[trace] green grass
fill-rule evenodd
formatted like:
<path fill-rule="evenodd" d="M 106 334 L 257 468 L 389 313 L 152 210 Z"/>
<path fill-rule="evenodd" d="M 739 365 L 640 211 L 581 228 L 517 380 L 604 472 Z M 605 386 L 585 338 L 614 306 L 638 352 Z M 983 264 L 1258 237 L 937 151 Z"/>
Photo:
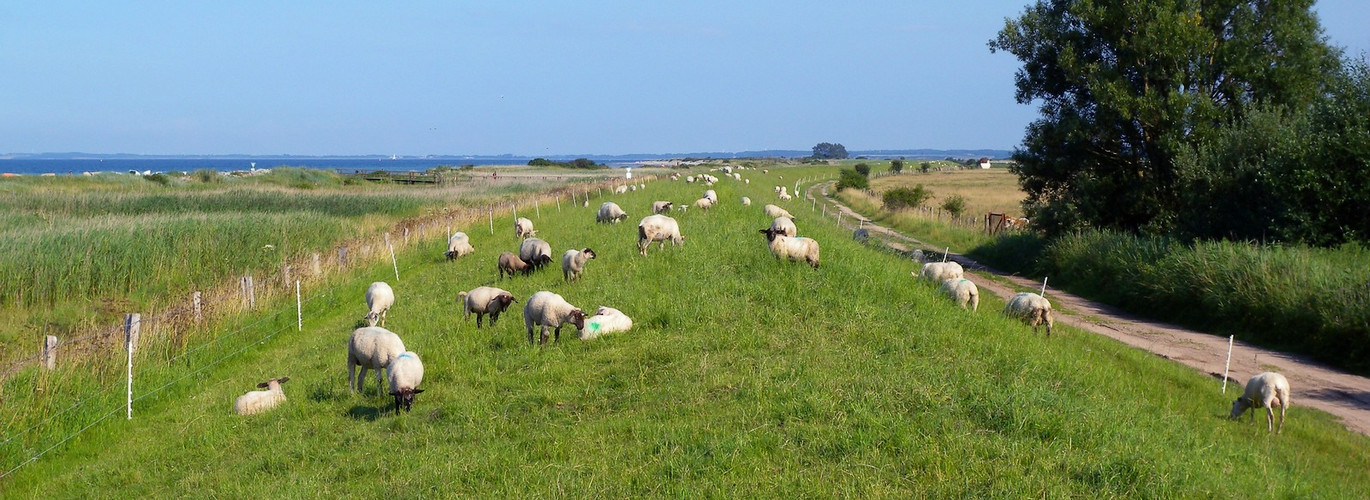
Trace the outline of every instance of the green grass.
<path fill-rule="evenodd" d="M 1294 405 L 1283 435 L 1267 435 L 1262 426 L 1224 421 L 1228 403 L 1212 378 L 1110 340 L 1066 328 L 1049 340 L 995 313 L 998 304 L 985 303 L 977 315 L 963 312 L 907 276 L 913 264 L 854 243 L 846 231 L 804 214 L 802 201 L 792 201 L 801 233 L 822 242 L 822 269 L 773 260 L 756 230 L 769 224 L 758 206 L 743 207 L 735 201 L 745 193 L 759 206 L 774 199 L 769 186 L 820 173 L 819 169 L 772 169 L 769 176 L 748 171 L 751 186 L 720 182 L 718 209 L 679 215 L 686 246 L 635 254 L 635 224 L 653 200 L 692 201 L 704 186 L 661 181 L 640 192 L 610 197 L 632 215 L 624 225 L 595 225 L 596 198 L 588 208 L 547 208 L 533 221 L 556 252 L 589 246 L 598 253 L 579 283 L 564 284 L 558 269 L 500 283 L 521 299 L 538 290 L 554 290 L 585 310 L 608 304 L 634 317 L 634 330 L 583 343 L 569 336 L 547 347 L 528 346 L 517 311 L 483 331 L 460 318 L 455 293 L 495 281 L 494 257 L 517 246 L 507 214 L 497 221 L 493 237 L 482 224 L 466 228 L 478 253 L 449 264 L 441 259 L 441 240 L 435 237 L 400 256 L 398 282 L 386 262 L 335 278 L 309 291 L 304 332 L 294 332 L 293 304 L 273 304 L 259 324 L 169 364 L 173 350 L 142 354 L 134 421 L 118 413 L 0 482 L 7 496 L 84 497 L 117 491 L 119 496 L 382 496 L 507 497 L 511 496 L 870 497 L 1198 497 L 1243 495 L 1357 497 L 1370 490 L 1366 437 L 1351 434 L 1324 414 Z M 345 338 L 364 312 L 364 287 L 376 279 L 391 282 L 399 296 L 388 323 L 425 362 L 426 376 L 413 413 L 391 415 L 387 396 L 346 392 Z M 98 409 L 70 412 L 15 445 L 0 445 L 0 466 L 6 470 L 120 404 L 123 389 L 117 358 L 109 376 L 88 372 L 84 390 L 114 387 Z M 289 402 L 272 413 L 248 418 L 231 415 L 232 399 L 264 379 L 287 374 Z M 65 406 L 21 385 L 75 378 L 75 367 L 47 375 L 32 369 L 6 382 L 6 407 Z M 193 372 L 160 392 L 147 392 Z M 4 437 L 26 424 L 5 425 Z"/>

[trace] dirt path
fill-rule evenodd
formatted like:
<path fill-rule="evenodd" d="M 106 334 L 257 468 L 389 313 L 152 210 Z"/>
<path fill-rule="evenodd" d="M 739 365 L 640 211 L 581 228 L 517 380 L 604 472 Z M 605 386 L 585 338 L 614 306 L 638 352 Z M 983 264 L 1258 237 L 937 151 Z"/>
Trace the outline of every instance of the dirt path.
<path fill-rule="evenodd" d="M 1057 322 L 1109 337 L 1191 367 L 1217 378 L 1222 377 L 1229 339 L 1131 315 L 1111 306 L 1087 300 L 1050 287 L 1046 293 L 1054 306 Z M 1300 356 L 1269 350 L 1238 341 L 1233 346 L 1228 394 L 1233 400 L 1240 392 L 1242 383 L 1251 376 L 1262 371 L 1278 371 L 1289 379 L 1293 394 L 1291 398 L 1294 405 L 1315 408 L 1336 415 L 1349 429 L 1370 436 L 1370 379 L 1337 371 Z M 904 251 L 919 249 L 941 253 L 940 249 L 871 222 L 827 195 L 832 183 L 812 185 L 805 191 L 808 198 L 819 197 L 838 209 L 852 222 L 863 221 L 872 238 L 877 238 L 892 248 Z M 999 281 L 973 273 L 966 275 L 982 290 L 989 291 L 1005 299 L 1023 289 L 1037 290 L 1042 282 L 1004 273 L 960 255 L 952 254 L 948 257 L 969 269 L 1007 279 L 1021 289 L 1015 290 Z"/>

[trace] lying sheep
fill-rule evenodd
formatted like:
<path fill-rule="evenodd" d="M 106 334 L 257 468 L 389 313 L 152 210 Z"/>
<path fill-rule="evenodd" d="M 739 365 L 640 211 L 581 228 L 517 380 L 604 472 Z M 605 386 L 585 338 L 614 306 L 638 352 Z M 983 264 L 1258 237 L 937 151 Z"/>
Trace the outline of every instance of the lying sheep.
<path fill-rule="evenodd" d="M 751 205 L 751 201 L 749 197 L 743 197 L 741 198 L 741 202 L 743 206 L 749 206 Z"/>
<path fill-rule="evenodd" d="M 617 223 L 629 216 L 615 202 L 604 202 L 597 213 L 596 222 L 601 223 Z"/>
<path fill-rule="evenodd" d="M 705 191 L 703 198 L 709 199 L 712 204 L 717 204 L 718 200 L 717 194 L 714 190 L 710 189 Z"/>
<path fill-rule="evenodd" d="M 515 224 L 514 223 L 516 237 L 523 238 L 532 236 L 536 234 L 532 221 L 526 218 L 521 217 L 516 219 Z"/>
<path fill-rule="evenodd" d="M 1054 322 L 1052 316 L 1052 309 L 1049 301 L 1040 295 L 1029 292 L 1023 292 L 1015 295 L 1007 302 L 1003 311 L 1005 315 L 1021 319 L 1034 329 L 1035 334 L 1039 326 L 1044 324 L 1049 338 Z"/>
<path fill-rule="evenodd" d="M 629 188 L 625 185 L 620 185 L 614 189 L 614 193 L 619 194 L 623 194 L 627 192 Z"/>
<path fill-rule="evenodd" d="M 628 331 L 632 325 L 632 319 L 617 309 L 602 306 L 597 309 L 594 315 L 585 319 L 585 328 L 580 333 L 580 340 L 590 340 L 604 334 Z"/>
<path fill-rule="evenodd" d="M 237 398 L 234 405 L 234 412 L 239 415 L 250 415 L 264 412 L 272 409 L 285 401 L 286 397 L 282 391 L 281 384 L 288 382 L 290 377 L 283 377 L 268 380 L 257 385 L 257 387 L 268 389 L 264 391 L 250 391 Z"/>
<path fill-rule="evenodd" d="M 638 229 L 638 245 L 641 255 L 646 256 L 648 248 L 652 242 L 660 241 L 663 250 L 666 241 L 670 240 L 674 246 L 682 246 L 685 239 L 681 234 L 676 220 L 670 217 L 658 214 L 646 217 L 641 220 Z"/>
<path fill-rule="evenodd" d="M 510 292 L 499 288 L 482 286 L 474 289 L 469 292 L 459 292 L 457 299 L 458 303 L 462 305 L 465 319 L 469 320 L 471 314 L 475 312 L 477 328 L 481 328 L 484 315 L 489 314 L 491 319 L 490 323 L 492 327 L 496 324 L 499 315 L 517 300 Z"/>
<path fill-rule="evenodd" d="M 700 198 L 693 203 L 695 207 L 706 211 L 710 209 L 714 204 L 713 200 L 706 198 Z"/>
<path fill-rule="evenodd" d="M 524 309 L 525 326 L 530 344 L 534 342 L 534 326 L 541 326 L 538 344 L 545 344 L 548 338 L 547 328 L 553 328 L 554 339 L 559 341 L 559 334 L 561 327 L 567 324 L 573 325 L 578 333 L 584 329 L 585 314 L 566 301 L 559 295 L 549 291 L 538 291 L 529 298 Z"/>
<path fill-rule="evenodd" d="M 389 308 L 393 306 L 395 299 L 393 290 L 387 283 L 381 282 L 374 282 L 369 287 L 365 295 L 366 304 L 369 312 L 366 314 L 365 319 L 370 326 L 376 326 L 377 322 L 384 326 L 386 316 Z"/>
<path fill-rule="evenodd" d="M 1250 408 L 1252 412 L 1251 422 L 1253 421 L 1257 408 L 1266 408 L 1268 431 L 1272 430 L 1274 417 L 1272 409 L 1276 406 L 1280 407 L 1280 420 L 1277 432 L 1281 434 L 1286 410 L 1290 403 L 1290 387 L 1287 379 L 1283 375 L 1273 372 L 1264 372 L 1250 378 L 1246 385 L 1242 396 L 1238 397 L 1233 403 L 1229 419 L 1237 419 Z"/>
<path fill-rule="evenodd" d="M 797 220 L 797 218 L 791 215 L 787 210 L 771 204 L 767 204 L 762 208 L 766 216 L 771 218 L 782 217 L 786 217 L 792 220 Z"/>
<path fill-rule="evenodd" d="M 978 311 L 979 295 L 977 286 L 969 280 L 962 278 L 952 278 L 944 281 L 939 289 L 939 293 L 945 294 L 953 300 L 961 309 L 966 309 L 968 304 L 971 311 L 974 312 Z"/>
<path fill-rule="evenodd" d="M 797 228 L 792 220 L 786 217 L 778 217 L 773 220 L 770 229 L 774 230 L 779 234 L 792 237 L 797 235 Z"/>
<path fill-rule="evenodd" d="M 781 201 L 790 201 L 793 197 L 787 193 L 783 192 L 778 195 L 778 196 Z"/>
<path fill-rule="evenodd" d="M 406 351 L 400 337 L 387 329 L 372 326 L 356 329 L 351 335 L 348 345 L 348 363 L 349 387 L 359 393 L 363 391 L 364 382 L 368 369 L 375 370 L 379 391 L 384 382 L 380 371 L 389 367 L 396 357 Z M 360 377 L 356 372 L 357 366 L 361 366 Z"/>
<path fill-rule="evenodd" d="M 563 254 L 562 261 L 563 274 L 566 281 L 574 281 L 578 279 L 582 273 L 585 265 L 590 259 L 594 259 L 596 256 L 595 252 L 590 248 L 586 248 L 580 251 L 572 249 L 567 251 Z"/>
<path fill-rule="evenodd" d="M 918 275 L 933 284 L 940 284 L 949 279 L 962 278 L 964 275 L 964 270 L 959 263 L 953 261 L 949 262 L 937 262 L 924 264 L 921 269 Z"/>
<path fill-rule="evenodd" d="M 424 371 L 423 365 L 417 354 L 411 351 L 405 351 L 396 357 L 388 367 L 389 394 L 394 397 L 396 415 L 402 409 L 408 413 L 411 409 L 416 395 L 425 391 L 416 387 L 422 382 Z"/>
<path fill-rule="evenodd" d="M 539 269 L 553 262 L 551 255 L 551 246 L 546 242 L 537 238 L 527 238 L 521 243 L 519 251 L 519 258 L 531 266 L 533 270 Z"/>
<path fill-rule="evenodd" d="M 531 272 L 532 266 L 522 260 L 517 256 L 511 252 L 506 251 L 501 253 L 498 259 L 498 267 L 500 275 L 500 279 L 503 280 L 506 273 L 512 278 L 516 272 L 526 275 Z"/>
<path fill-rule="evenodd" d="M 666 201 L 655 201 L 652 205 L 652 213 L 657 214 L 667 213 L 671 211 L 674 202 Z"/>
<path fill-rule="evenodd" d="M 785 236 L 781 232 L 771 228 L 759 230 L 759 232 L 766 235 L 771 253 L 776 257 L 794 261 L 802 260 L 808 263 L 816 270 L 819 266 L 819 245 L 817 241 L 810 238 Z"/>
<path fill-rule="evenodd" d="M 450 237 L 448 251 L 444 254 L 448 260 L 452 260 L 462 256 L 470 254 L 474 252 L 474 248 L 470 243 L 469 237 L 463 232 L 457 232 Z"/>

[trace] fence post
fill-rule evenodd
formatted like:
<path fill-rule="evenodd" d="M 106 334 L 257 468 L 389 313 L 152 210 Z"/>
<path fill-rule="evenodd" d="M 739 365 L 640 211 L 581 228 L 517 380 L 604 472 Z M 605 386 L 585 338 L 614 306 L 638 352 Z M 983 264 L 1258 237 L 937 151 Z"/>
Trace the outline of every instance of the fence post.
<path fill-rule="evenodd" d="M 244 276 L 241 281 L 245 304 L 250 309 L 255 309 L 255 294 L 253 282 L 253 278 L 250 276 Z"/>
<path fill-rule="evenodd" d="M 406 247 L 409 243 L 409 236 L 410 232 L 408 227 L 404 227 L 403 230 L 403 234 L 404 240 Z"/>
<path fill-rule="evenodd" d="M 297 300 L 297 331 L 302 331 L 302 305 L 300 289 L 300 283 L 297 279 L 295 282 L 295 288 Z"/>
<path fill-rule="evenodd" d="M 194 320 L 197 325 L 201 323 L 203 318 L 202 311 L 203 306 L 200 291 L 196 291 L 192 293 L 192 305 L 194 316 Z"/>
<path fill-rule="evenodd" d="M 42 353 L 43 365 L 49 370 L 55 369 L 56 355 L 56 350 L 58 346 L 58 338 L 53 335 L 47 335 L 44 341 Z"/>
<path fill-rule="evenodd" d="M 536 210 L 537 217 L 540 221 L 540 201 L 538 198 L 534 198 L 535 212 Z"/>
<path fill-rule="evenodd" d="M 127 359 L 127 419 L 131 421 L 132 415 L 132 411 L 133 355 L 135 349 L 138 341 L 140 326 L 140 315 L 137 313 L 126 314 L 125 323 Z"/>
<path fill-rule="evenodd" d="M 385 239 L 387 247 L 389 251 L 394 269 L 396 279 L 397 283 L 399 279 L 398 271 L 397 262 L 393 247 L 390 242 L 389 234 L 388 231 L 385 235 Z"/>
<path fill-rule="evenodd" d="M 282 267 L 282 283 L 284 283 L 288 286 L 291 280 L 291 267 L 288 263 L 284 263 Z"/>
<path fill-rule="evenodd" d="M 314 276 L 317 276 L 321 274 L 321 259 L 319 253 L 312 253 L 312 262 L 311 269 Z"/>
<path fill-rule="evenodd" d="M 346 266 L 347 260 L 347 255 L 348 251 L 347 247 L 338 247 L 338 262 L 340 266 Z"/>

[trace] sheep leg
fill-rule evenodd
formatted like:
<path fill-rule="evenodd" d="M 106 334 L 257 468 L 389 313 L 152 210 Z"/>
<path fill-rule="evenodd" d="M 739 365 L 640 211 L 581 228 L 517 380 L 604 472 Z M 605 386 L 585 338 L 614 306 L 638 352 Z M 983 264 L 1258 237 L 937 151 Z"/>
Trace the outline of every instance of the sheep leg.
<path fill-rule="evenodd" d="M 349 391 L 353 390 L 355 389 L 356 373 L 356 364 L 354 360 L 349 356 L 348 363 L 348 373 L 349 377 L 348 382 Z"/>
<path fill-rule="evenodd" d="M 1285 418 L 1285 410 L 1288 406 L 1284 404 L 1281 404 L 1280 420 L 1279 425 L 1277 430 L 1277 434 L 1282 434 L 1282 428 Z"/>
<path fill-rule="evenodd" d="M 368 368 L 367 366 L 363 364 L 360 369 L 360 373 L 356 380 L 356 392 L 362 393 L 366 376 L 367 376 Z"/>
<path fill-rule="evenodd" d="M 1273 408 L 1269 405 L 1266 406 L 1267 414 L 1267 422 L 1268 432 L 1272 432 L 1274 430 L 1273 425 Z"/>
<path fill-rule="evenodd" d="M 554 340 L 555 342 L 559 342 L 559 334 L 561 327 L 559 324 L 558 326 L 554 328 Z"/>
<path fill-rule="evenodd" d="M 478 329 L 482 327 L 482 320 L 484 313 L 478 312 L 476 314 L 476 321 L 477 327 Z"/>
<path fill-rule="evenodd" d="M 382 368 L 376 368 L 375 373 L 377 381 L 377 386 L 378 394 L 384 394 L 386 385 L 385 380 L 382 374 Z M 383 369 L 388 372 L 389 371 L 388 367 Z"/>
<path fill-rule="evenodd" d="M 490 323 L 492 327 L 494 327 L 496 323 L 497 319 L 499 315 L 499 311 L 490 313 L 491 321 Z"/>
<path fill-rule="evenodd" d="M 545 345 L 547 341 L 549 336 L 547 330 L 547 325 L 542 325 L 540 328 L 539 345 Z"/>
<path fill-rule="evenodd" d="M 533 328 L 531 324 L 526 327 L 527 331 L 527 337 L 530 344 L 530 345 L 534 344 L 534 339 Z"/>

